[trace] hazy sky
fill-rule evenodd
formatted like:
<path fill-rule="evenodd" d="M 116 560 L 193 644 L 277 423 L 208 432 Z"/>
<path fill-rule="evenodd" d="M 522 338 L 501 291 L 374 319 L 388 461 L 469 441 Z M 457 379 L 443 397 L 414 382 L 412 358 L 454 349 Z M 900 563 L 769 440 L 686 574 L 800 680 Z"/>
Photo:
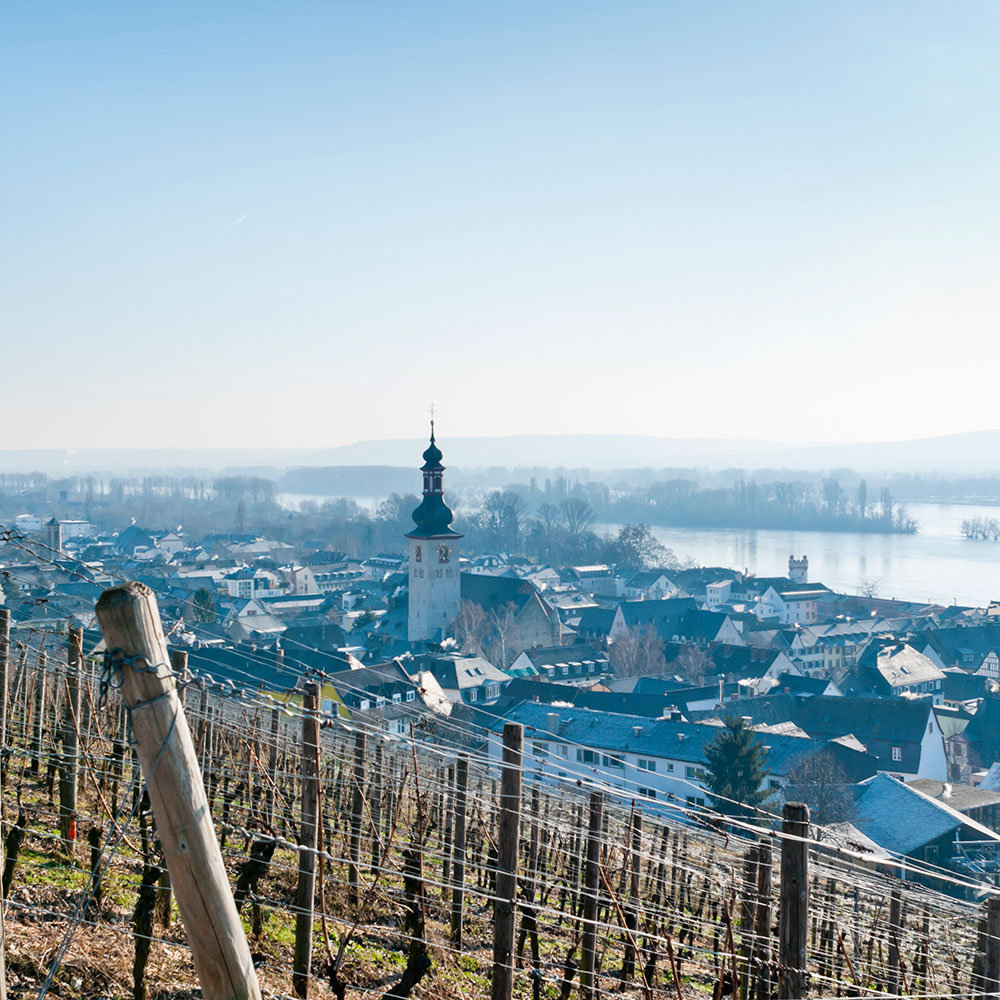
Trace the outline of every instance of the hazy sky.
<path fill-rule="evenodd" d="M 222 445 L 319 446 L 421 433 L 431 400 L 448 435 L 606 431 L 802 440 L 864 440 L 920 436 L 997 426 L 1000 223 L 1000 7 L 994 2 L 531 2 L 47 3 L 8 4 L 0 17 L 0 83 L 3 87 L 2 228 L 5 447 Z"/>

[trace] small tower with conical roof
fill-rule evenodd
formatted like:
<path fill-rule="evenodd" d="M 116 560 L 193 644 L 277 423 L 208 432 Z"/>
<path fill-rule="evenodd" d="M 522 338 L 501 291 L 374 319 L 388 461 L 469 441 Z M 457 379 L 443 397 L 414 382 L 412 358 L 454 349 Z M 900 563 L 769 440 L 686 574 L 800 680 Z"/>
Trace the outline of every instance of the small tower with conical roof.
<path fill-rule="evenodd" d="M 459 541 L 463 536 L 450 527 L 454 514 L 444 501 L 442 453 L 435 443 L 434 423 L 432 419 L 430 444 L 423 454 L 423 499 L 412 515 L 416 527 L 405 536 L 409 539 L 409 584 L 408 639 L 412 642 L 441 640 L 458 615 L 461 598 L 460 594 Z"/>
<path fill-rule="evenodd" d="M 47 547 L 50 551 L 49 558 L 53 558 L 63 555 L 62 544 L 62 531 L 61 524 L 54 515 L 46 525 L 47 543 Z"/>

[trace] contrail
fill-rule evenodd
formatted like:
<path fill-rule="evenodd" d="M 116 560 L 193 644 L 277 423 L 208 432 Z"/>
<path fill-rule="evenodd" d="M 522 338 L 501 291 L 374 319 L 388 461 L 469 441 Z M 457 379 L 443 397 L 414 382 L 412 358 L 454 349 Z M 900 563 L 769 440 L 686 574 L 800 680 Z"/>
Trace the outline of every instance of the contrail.
<path fill-rule="evenodd" d="M 228 231 L 248 218 L 249 214 L 248 213 L 243 215 L 237 219 L 224 229 L 223 232 Z"/>

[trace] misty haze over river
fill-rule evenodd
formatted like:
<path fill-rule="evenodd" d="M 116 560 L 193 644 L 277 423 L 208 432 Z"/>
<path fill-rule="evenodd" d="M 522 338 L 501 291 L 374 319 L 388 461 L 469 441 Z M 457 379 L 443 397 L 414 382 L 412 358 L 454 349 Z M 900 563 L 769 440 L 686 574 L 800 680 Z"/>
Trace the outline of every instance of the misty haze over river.
<path fill-rule="evenodd" d="M 699 564 L 747 569 L 759 576 L 785 575 L 789 554 L 809 556 L 809 579 L 845 593 L 856 594 L 863 582 L 876 583 L 879 597 L 952 604 L 983 606 L 993 599 L 1000 599 L 1000 542 L 966 540 L 959 527 L 965 518 L 1000 518 L 1000 507 L 969 504 L 906 503 L 907 512 L 920 524 L 917 534 L 888 534 L 766 529 L 682 528 L 653 527 L 654 535 L 681 559 L 690 558 Z M 331 497 L 284 494 L 281 499 L 284 505 L 297 507 L 305 499 L 321 503 Z M 372 510 L 378 504 L 376 498 L 359 497 L 355 500 Z M 594 527 L 598 533 L 616 532 L 619 525 L 599 524 Z"/>

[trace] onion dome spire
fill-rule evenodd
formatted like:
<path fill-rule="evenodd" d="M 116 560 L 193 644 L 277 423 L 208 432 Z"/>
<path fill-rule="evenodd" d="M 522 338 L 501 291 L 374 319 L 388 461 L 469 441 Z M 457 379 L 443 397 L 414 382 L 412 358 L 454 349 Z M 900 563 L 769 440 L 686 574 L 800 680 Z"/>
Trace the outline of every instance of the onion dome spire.
<path fill-rule="evenodd" d="M 411 538 L 451 536 L 462 537 L 450 527 L 455 515 L 445 502 L 443 495 L 443 477 L 444 467 L 441 463 L 443 454 L 436 444 L 434 422 L 432 418 L 431 423 L 430 444 L 422 455 L 424 462 L 421 468 L 423 475 L 423 499 L 412 515 L 416 527 L 406 536 Z"/>

